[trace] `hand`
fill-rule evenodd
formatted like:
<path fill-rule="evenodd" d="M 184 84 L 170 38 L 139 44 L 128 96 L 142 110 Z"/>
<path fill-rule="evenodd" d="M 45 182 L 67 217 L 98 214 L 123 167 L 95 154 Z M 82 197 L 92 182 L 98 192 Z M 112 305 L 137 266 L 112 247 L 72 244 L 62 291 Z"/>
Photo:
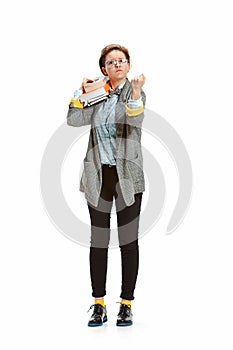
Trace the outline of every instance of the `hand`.
<path fill-rule="evenodd" d="M 136 99 L 135 100 L 140 98 L 140 93 L 141 89 L 145 82 L 146 78 L 143 73 L 141 75 L 134 77 L 131 81 L 132 97 L 132 99 Z"/>
<path fill-rule="evenodd" d="M 90 78 L 84 77 L 82 81 L 82 83 L 79 89 L 83 91 L 84 92 L 85 92 L 84 87 L 84 85 L 88 82 L 93 82 L 94 80 Z"/>
<path fill-rule="evenodd" d="M 82 83 L 82 85 L 86 84 L 88 82 L 94 82 L 96 79 L 84 77 Z"/>

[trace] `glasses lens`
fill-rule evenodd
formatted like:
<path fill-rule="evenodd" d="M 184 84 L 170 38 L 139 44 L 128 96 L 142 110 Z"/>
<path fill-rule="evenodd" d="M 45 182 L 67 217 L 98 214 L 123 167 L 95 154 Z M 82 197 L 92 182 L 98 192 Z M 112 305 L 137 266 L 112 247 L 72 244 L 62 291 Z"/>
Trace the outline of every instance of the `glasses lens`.
<path fill-rule="evenodd" d="M 127 62 L 127 59 L 125 58 L 121 58 L 123 59 L 113 60 L 107 61 L 106 64 L 111 67 L 114 65 L 121 64 L 123 64 Z"/>

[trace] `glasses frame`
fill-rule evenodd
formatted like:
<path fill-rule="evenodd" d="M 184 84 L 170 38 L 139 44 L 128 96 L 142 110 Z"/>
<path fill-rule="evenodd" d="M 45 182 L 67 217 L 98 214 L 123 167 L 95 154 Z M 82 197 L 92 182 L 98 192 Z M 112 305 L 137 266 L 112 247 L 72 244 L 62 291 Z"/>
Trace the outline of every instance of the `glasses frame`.
<path fill-rule="evenodd" d="M 112 67 L 117 65 L 122 64 L 128 63 L 128 59 L 126 58 L 119 58 L 121 59 L 110 60 L 105 62 L 105 65 L 109 66 L 107 67 Z"/>

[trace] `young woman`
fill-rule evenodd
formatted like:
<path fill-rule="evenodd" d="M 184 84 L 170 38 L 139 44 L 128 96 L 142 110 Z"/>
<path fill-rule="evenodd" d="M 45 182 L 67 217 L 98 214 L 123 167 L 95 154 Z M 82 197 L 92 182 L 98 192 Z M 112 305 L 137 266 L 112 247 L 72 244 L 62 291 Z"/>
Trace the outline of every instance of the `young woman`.
<path fill-rule="evenodd" d="M 99 64 L 102 73 L 109 78 L 110 87 L 110 93 L 107 99 L 95 105 L 83 108 L 77 108 L 71 102 L 66 120 L 69 125 L 76 127 L 89 124 L 91 125 L 88 148 L 84 162 L 84 169 L 80 184 L 80 190 L 84 192 L 87 202 L 90 215 L 91 227 L 90 270 L 92 289 L 92 294 L 94 298 L 93 313 L 88 323 L 89 326 L 100 326 L 107 321 L 107 313 L 104 298 L 106 294 L 106 282 L 108 251 L 110 236 L 110 216 L 114 198 L 115 200 L 117 219 L 119 244 L 121 252 L 122 272 L 121 299 L 120 308 L 117 318 L 116 326 L 127 326 L 133 324 L 131 302 L 134 298 L 134 293 L 138 272 L 139 260 L 138 233 L 142 194 L 145 189 L 141 143 L 141 127 L 144 117 L 145 95 L 142 89 L 146 77 L 142 74 L 129 81 L 127 75 L 130 69 L 130 55 L 126 48 L 116 43 L 105 47 L 101 52 Z"/>

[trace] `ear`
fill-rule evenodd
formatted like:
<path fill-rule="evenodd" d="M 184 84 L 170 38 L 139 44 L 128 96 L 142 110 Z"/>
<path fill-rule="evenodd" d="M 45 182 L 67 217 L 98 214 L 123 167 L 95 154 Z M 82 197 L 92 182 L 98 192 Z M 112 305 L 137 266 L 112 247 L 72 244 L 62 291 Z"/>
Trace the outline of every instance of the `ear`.
<path fill-rule="evenodd" d="M 108 76 L 107 72 L 106 71 L 105 67 L 102 67 L 101 69 L 102 73 L 106 76 Z"/>

